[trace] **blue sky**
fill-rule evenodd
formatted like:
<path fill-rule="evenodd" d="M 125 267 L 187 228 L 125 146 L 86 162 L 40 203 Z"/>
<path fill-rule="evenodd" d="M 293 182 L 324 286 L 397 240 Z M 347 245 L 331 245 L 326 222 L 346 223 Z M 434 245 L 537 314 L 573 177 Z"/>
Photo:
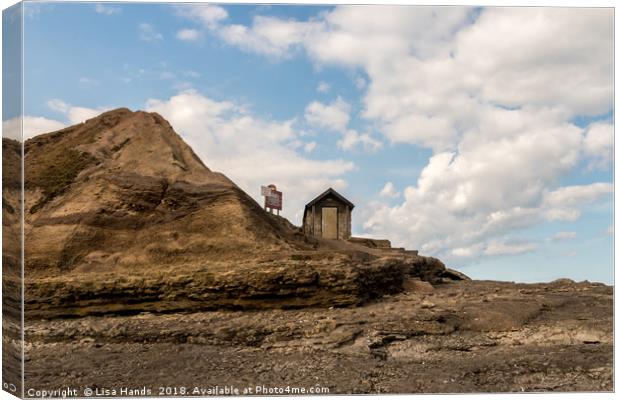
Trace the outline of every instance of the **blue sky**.
<path fill-rule="evenodd" d="M 537 282 L 565 277 L 613 283 L 612 173 L 613 165 L 613 13 L 611 9 L 490 8 L 443 7 L 192 5 L 104 3 L 25 3 L 25 131 L 30 136 L 84 120 L 104 110 L 121 106 L 160 112 L 211 167 L 225 173 L 260 201 L 260 184 L 275 183 L 284 193 L 284 215 L 299 224 L 304 204 L 331 185 L 355 203 L 353 234 L 391 239 L 395 245 L 418 249 L 422 254 L 433 255 L 474 278 Z M 4 113 L 5 128 L 15 115 Z"/>

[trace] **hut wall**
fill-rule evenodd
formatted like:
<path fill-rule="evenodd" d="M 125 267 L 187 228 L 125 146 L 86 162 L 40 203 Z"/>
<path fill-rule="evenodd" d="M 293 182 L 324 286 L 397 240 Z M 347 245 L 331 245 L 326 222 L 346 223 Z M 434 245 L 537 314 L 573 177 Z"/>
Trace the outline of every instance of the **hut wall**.
<path fill-rule="evenodd" d="M 314 235 L 317 237 L 322 237 L 322 207 L 338 207 L 338 239 L 347 239 L 350 237 L 351 227 L 350 211 L 348 206 L 333 198 L 328 196 L 328 197 L 322 199 L 314 204 L 315 209 L 314 226 Z M 312 227 L 312 212 L 311 208 L 307 214 L 307 227 Z"/>
<path fill-rule="evenodd" d="M 314 235 L 313 231 L 312 230 L 313 220 L 312 207 L 310 207 L 305 213 L 305 218 L 303 222 L 303 229 L 305 234 L 308 235 Z"/>

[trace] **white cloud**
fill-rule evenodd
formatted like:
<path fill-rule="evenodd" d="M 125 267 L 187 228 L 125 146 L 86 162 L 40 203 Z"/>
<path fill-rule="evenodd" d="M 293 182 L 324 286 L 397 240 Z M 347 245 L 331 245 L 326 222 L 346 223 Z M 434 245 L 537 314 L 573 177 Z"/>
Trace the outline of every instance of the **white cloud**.
<path fill-rule="evenodd" d="M 321 93 L 327 93 L 330 89 L 330 85 L 326 82 L 322 82 L 324 81 L 320 82 L 319 83 L 317 87 L 317 91 Z"/>
<path fill-rule="evenodd" d="M 608 111 L 613 89 L 609 84 L 612 78 L 613 61 L 611 56 L 613 51 L 613 13 L 605 9 L 537 8 L 492 8 L 484 11 L 475 24 L 467 29 L 458 37 L 457 44 L 462 62 L 473 63 L 468 73 L 477 75 L 476 81 L 471 84 L 478 86 L 480 93 L 485 99 L 511 107 L 520 107 L 524 105 L 539 107 L 559 107 L 572 114 L 600 114 Z M 565 79 L 570 75 L 577 79 Z M 496 37 L 503 37 L 499 42 Z"/>
<path fill-rule="evenodd" d="M 450 251 L 449 255 L 455 258 L 460 259 L 469 259 L 479 257 L 483 254 L 484 249 L 482 244 L 478 243 L 470 246 L 460 247 L 456 247 L 451 250 Z"/>
<path fill-rule="evenodd" d="M 300 22 L 292 20 L 283 20 L 272 17 L 256 16 L 251 27 L 235 24 L 218 27 L 215 31 L 226 43 L 236 46 L 245 51 L 265 55 L 276 58 L 284 58 L 289 57 L 294 49 L 299 48 L 301 43 L 310 35 L 321 26 L 313 23 Z"/>
<path fill-rule="evenodd" d="M 347 129 L 350 117 L 351 106 L 339 97 L 329 104 L 327 104 L 316 101 L 310 103 L 305 110 L 305 119 L 310 125 L 332 131 L 341 133 L 341 139 L 338 140 L 337 145 L 340 148 L 347 151 L 353 150 L 359 147 L 366 151 L 375 151 L 382 147 L 382 142 L 373 138 L 367 133 L 360 134 L 355 129 Z"/>
<path fill-rule="evenodd" d="M 147 109 L 159 113 L 167 119 L 211 169 L 224 173 L 260 203 L 260 186 L 274 182 L 284 193 L 284 206 L 283 215 L 300 224 L 304 204 L 330 185 L 339 190 L 346 188 L 346 183 L 341 176 L 354 168 L 354 163 L 343 160 L 312 160 L 294 150 L 298 147 L 299 133 L 293 128 L 294 120 L 280 121 L 266 120 L 253 115 L 233 102 L 213 100 L 194 90 L 187 90 L 165 100 L 152 99 L 147 102 Z M 307 144 L 302 146 L 304 151 L 311 150 L 315 145 Z"/>
<path fill-rule="evenodd" d="M 51 110 L 56 111 L 61 113 L 65 113 L 70 109 L 70 105 L 63 101 L 64 100 L 56 99 L 52 99 L 48 101 L 47 100 L 47 105 Z"/>
<path fill-rule="evenodd" d="M 483 254 L 489 256 L 512 255 L 522 254 L 532 252 L 538 249 L 538 245 L 534 243 L 524 242 L 503 242 L 494 240 L 487 244 L 486 248 L 483 250 Z"/>
<path fill-rule="evenodd" d="M 193 29 L 182 29 L 177 32 L 176 36 L 179 40 L 186 41 L 194 41 L 199 39 L 201 35 L 199 30 Z"/>
<path fill-rule="evenodd" d="M 577 220 L 581 215 L 580 208 L 586 205 L 594 203 L 607 198 L 613 193 L 613 185 L 610 183 L 604 183 L 600 182 L 586 185 L 567 186 L 548 193 L 544 196 L 543 205 L 546 208 L 545 213 L 547 219 L 552 221 L 556 220 L 573 221 Z"/>
<path fill-rule="evenodd" d="M 23 119 L 23 137 L 25 140 L 33 137 L 39 134 L 51 132 L 65 128 L 67 125 L 63 122 L 42 117 L 26 116 Z M 3 137 L 10 138 L 16 140 L 21 140 L 22 126 L 22 119 L 19 117 L 15 117 L 2 122 Z"/>
<path fill-rule="evenodd" d="M 202 24 L 209 29 L 215 29 L 221 21 L 227 19 L 228 15 L 227 11 L 223 8 L 219 6 L 210 4 L 188 4 L 184 5 L 180 5 L 176 6 L 176 14 Z"/>
<path fill-rule="evenodd" d="M 590 166 L 594 168 L 607 169 L 610 165 L 613 158 L 613 147 L 614 137 L 613 139 L 614 128 L 612 124 L 607 122 L 597 122 L 588 126 L 584 139 L 584 151 L 587 156 L 591 157 Z"/>
<path fill-rule="evenodd" d="M 121 12 L 121 8 L 120 7 L 116 7 L 109 5 L 105 5 L 101 3 L 97 3 L 94 8 L 95 12 L 100 14 L 107 15 L 111 15 L 116 14 Z"/>
<path fill-rule="evenodd" d="M 577 237 L 577 233 L 572 231 L 562 231 L 555 234 L 555 235 L 550 238 L 550 240 L 555 241 L 561 241 L 574 239 Z"/>
<path fill-rule="evenodd" d="M 574 207 L 580 205 L 593 203 L 602 197 L 613 193 L 613 185 L 610 183 L 591 183 L 593 184 L 569 186 L 563 187 L 547 193 L 544 199 L 545 204 L 551 207 Z"/>
<path fill-rule="evenodd" d="M 267 48 L 277 49 L 266 53 L 285 53 L 296 46 L 303 46 L 317 63 L 362 66 L 372 82 L 366 99 L 368 115 L 374 118 L 392 114 L 388 119 L 402 115 L 409 115 L 412 107 L 420 115 L 433 116 L 432 110 L 446 109 L 446 104 L 463 102 L 462 93 L 488 103 L 514 108 L 525 106 L 556 107 L 561 104 L 563 111 L 596 114 L 608 111 L 612 94 L 613 14 L 609 9 L 497 8 L 484 9 L 476 19 L 474 7 L 343 6 L 306 22 L 259 16 L 254 18 L 251 26 L 234 26 L 247 40 L 232 43 L 247 51 L 261 52 L 258 48 L 250 49 L 255 41 L 268 43 Z M 458 97 L 452 102 L 445 102 L 456 93 Z M 580 76 L 567 82 L 565 76 Z M 224 31 L 231 25 L 218 27 Z M 465 109 L 459 114 L 466 114 L 471 110 Z M 545 46 L 533 46 L 542 42 Z"/>
<path fill-rule="evenodd" d="M 459 247 L 455 248 L 450 251 L 450 256 L 460 259 L 466 259 L 479 258 L 483 256 L 495 257 L 500 256 L 523 254 L 533 252 L 539 249 L 539 245 L 533 242 L 509 239 L 503 238 L 505 239 L 493 239 L 486 243 L 478 243 L 465 247 Z"/>
<path fill-rule="evenodd" d="M 400 196 L 400 192 L 397 191 L 394 186 L 392 182 L 387 182 L 379 193 L 381 197 L 395 198 Z"/>
<path fill-rule="evenodd" d="M 341 139 L 337 143 L 338 147 L 344 150 L 353 150 L 358 147 L 360 147 L 366 151 L 375 151 L 382 147 L 382 142 L 373 138 L 367 133 L 361 134 L 354 130 L 350 129 L 343 134 Z"/>
<path fill-rule="evenodd" d="M 176 7 L 177 15 L 201 24 L 206 29 L 214 33 L 227 43 L 240 48 L 248 52 L 261 54 L 276 58 L 284 58 L 289 56 L 292 49 L 299 46 L 303 39 L 319 27 L 311 23 L 300 22 L 292 20 L 283 20 L 278 18 L 259 16 L 254 17 L 252 26 L 248 27 L 240 24 L 223 24 L 228 17 L 227 11 L 218 5 L 198 4 L 191 5 L 181 5 Z"/>
<path fill-rule="evenodd" d="M 155 29 L 151 24 L 147 23 L 142 23 L 138 25 L 139 32 L 139 36 L 140 40 L 149 42 L 153 42 L 163 40 L 163 35 L 155 30 Z"/>
<path fill-rule="evenodd" d="M 429 165 L 423 171 L 416 185 L 405 188 L 403 202 L 395 206 L 378 206 L 363 226 L 367 232 L 380 237 L 391 237 L 396 245 L 414 246 L 425 253 L 444 257 L 451 262 L 461 262 L 469 258 L 476 258 L 482 255 L 498 255 L 501 248 L 504 254 L 510 254 L 500 243 L 505 243 L 510 233 L 553 219 L 574 220 L 580 216 L 580 209 L 586 204 L 598 201 L 612 193 L 611 185 L 602 183 L 570 187 L 547 191 L 544 183 L 537 185 L 530 184 L 524 185 L 518 173 L 503 184 L 485 169 L 484 164 L 468 166 L 461 165 L 457 158 L 446 152 L 433 157 Z M 526 248 L 520 244 L 513 246 L 517 249 L 533 251 L 534 245 L 530 243 Z M 519 193 L 510 189 L 511 183 L 522 189 Z M 498 166 L 497 178 L 503 175 L 502 166 Z M 475 175 L 483 171 L 482 176 Z M 529 171 L 524 171 L 525 178 Z"/>
<path fill-rule="evenodd" d="M 345 131 L 350 118 L 350 105 L 339 97 L 336 100 L 329 104 L 325 104 L 317 101 L 312 102 L 306 107 L 305 114 L 305 119 L 312 125 L 339 132 Z"/>
<path fill-rule="evenodd" d="M 61 114 L 65 117 L 66 122 L 43 117 L 25 116 L 23 120 L 23 130 L 24 138 L 28 139 L 37 135 L 62 129 L 69 125 L 77 124 L 96 116 L 105 111 L 105 108 L 94 109 L 83 107 L 75 107 L 59 99 L 52 99 L 47 102 L 47 106 L 52 110 Z M 3 121 L 3 136 L 19 140 L 21 128 L 21 121 L 19 117 Z"/>
<path fill-rule="evenodd" d="M 64 114 L 70 125 L 77 124 L 94 117 L 111 108 L 109 107 L 101 107 L 96 109 L 84 107 L 73 106 L 59 99 L 52 99 L 47 102 L 47 106 L 52 110 Z"/>
<path fill-rule="evenodd" d="M 456 134 L 455 130 L 445 118 L 438 116 L 428 116 L 411 114 L 397 119 L 393 122 L 387 124 L 384 128 L 385 135 L 393 142 L 410 143 L 435 149 L 439 151 L 451 149 L 455 145 Z"/>

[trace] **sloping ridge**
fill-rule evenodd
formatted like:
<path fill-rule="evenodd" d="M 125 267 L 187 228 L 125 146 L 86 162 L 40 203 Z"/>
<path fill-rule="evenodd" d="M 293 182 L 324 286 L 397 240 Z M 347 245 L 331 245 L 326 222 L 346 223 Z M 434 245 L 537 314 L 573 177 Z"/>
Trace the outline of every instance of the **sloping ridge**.
<path fill-rule="evenodd" d="M 164 118 L 157 114 L 120 108 L 68 128 L 32 138 L 25 143 L 26 268 L 34 274 L 79 268 L 85 272 L 92 270 L 187 262 L 195 259 L 225 260 L 255 257 L 257 253 L 293 249 L 299 245 L 293 237 L 294 233 L 265 213 L 257 203 L 225 176 L 207 168 Z"/>

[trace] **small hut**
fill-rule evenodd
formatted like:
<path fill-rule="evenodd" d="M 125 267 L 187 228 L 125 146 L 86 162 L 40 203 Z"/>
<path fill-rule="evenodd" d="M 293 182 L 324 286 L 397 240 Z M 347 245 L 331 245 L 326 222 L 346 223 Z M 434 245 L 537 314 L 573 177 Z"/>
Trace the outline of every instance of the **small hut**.
<path fill-rule="evenodd" d="M 351 212 L 355 205 L 333 189 L 329 188 L 324 192 L 308 203 L 305 207 L 303 219 L 303 229 L 305 234 L 319 238 L 345 240 L 351 238 Z"/>

